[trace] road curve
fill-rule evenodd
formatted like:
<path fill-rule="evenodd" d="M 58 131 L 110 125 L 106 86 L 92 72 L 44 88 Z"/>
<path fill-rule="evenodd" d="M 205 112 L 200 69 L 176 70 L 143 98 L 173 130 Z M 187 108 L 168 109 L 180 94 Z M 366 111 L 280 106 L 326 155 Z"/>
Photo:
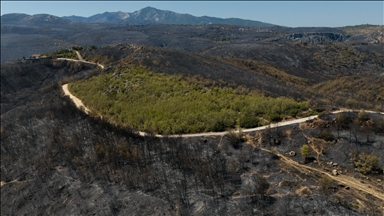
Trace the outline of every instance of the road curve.
<path fill-rule="evenodd" d="M 69 96 L 71 100 L 75 103 L 76 107 L 80 109 L 83 109 L 86 114 L 89 114 L 90 112 L 90 110 L 83 104 L 81 100 L 70 93 L 68 89 L 68 84 L 64 84 L 63 86 L 62 84 L 62 88 L 63 90 L 65 95 Z"/>
<path fill-rule="evenodd" d="M 83 110 L 86 114 L 90 114 L 90 110 L 83 104 L 81 100 L 70 93 L 68 88 L 68 84 L 65 84 L 61 86 L 63 90 L 65 95 L 69 96 L 71 100 L 75 103 L 76 107 Z M 103 69 L 104 69 L 104 66 L 97 63 L 96 63 L 85 61 L 79 52 L 80 51 L 75 51 L 79 59 L 79 60 L 64 58 L 59 58 L 56 60 L 62 60 L 79 62 L 86 63 L 90 64 L 97 65 Z"/>
<path fill-rule="evenodd" d="M 242 131 L 246 133 L 249 132 L 264 130 L 268 127 L 273 128 L 304 122 L 310 120 L 317 118 L 317 115 L 307 117 L 283 122 L 281 122 L 265 126 L 257 127 L 258 128 L 245 129 Z M 77 108 L 82 109 L 88 114 L 90 113 L 90 110 L 83 104 L 81 100 L 72 94 L 68 89 L 68 84 L 61 85 L 65 95 L 70 97 L 70 98 L 75 104 Z M 165 136 L 167 137 L 192 137 L 213 136 L 222 136 L 226 134 L 228 132 L 209 132 L 205 133 L 190 134 L 170 135 Z M 148 135 L 144 132 L 139 132 L 138 131 L 139 135 L 143 136 Z M 166 137 L 163 135 L 158 135 L 157 133 L 156 137 Z"/>
<path fill-rule="evenodd" d="M 259 127 L 241 130 L 245 133 L 264 130 L 268 128 L 273 128 L 305 122 L 309 120 L 316 119 L 319 115 L 315 115 L 307 117 L 298 119 L 281 122 Z M 223 136 L 228 132 L 208 132 L 206 133 L 189 134 L 169 135 L 159 135 L 157 134 L 153 136 L 160 137 L 193 137 L 216 136 Z M 83 109 L 86 114 L 90 114 L 90 110 L 83 104 L 81 100 L 70 93 L 68 89 L 68 83 L 61 86 L 65 95 L 69 96 L 79 109 Z M 92 64 L 97 65 L 104 70 L 104 66 L 98 63 L 88 62 L 83 59 L 78 51 L 76 51 L 77 55 L 80 60 L 69 59 L 65 58 L 59 58 L 59 60 L 63 60 L 74 61 Z M 344 109 L 332 112 L 330 112 L 334 114 L 344 112 L 359 111 L 360 110 L 353 110 Z M 364 112 L 371 113 L 376 113 L 384 115 L 384 112 L 366 111 Z M 148 135 L 147 133 L 138 131 L 138 134 L 142 136 Z"/>
<path fill-rule="evenodd" d="M 296 124 L 304 122 L 315 119 L 319 116 L 318 115 L 314 115 L 308 117 L 297 119 L 281 122 L 259 127 L 247 129 L 245 129 L 241 130 L 245 133 L 264 130 L 268 128 L 273 128 L 280 127 L 288 125 Z M 157 134 L 153 136 L 160 137 L 194 137 L 215 136 L 222 136 L 226 134 L 228 132 L 208 132 L 206 133 L 189 134 L 169 135 L 159 135 Z M 90 110 L 82 103 L 82 101 L 70 93 L 68 89 L 68 84 L 61 85 L 63 90 L 65 94 L 65 95 L 69 96 L 74 102 L 79 109 L 83 108 L 86 113 L 89 114 Z M 330 113 L 335 113 L 333 114 L 344 112 L 356 111 L 357 110 L 352 110 L 342 109 L 344 110 L 340 110 L 332 112 Z M 376 113 L 384 115 L 384 113 L 380 112 L 370 111 L 366 111 L 364 112 L 372 113 Z M 149 135 L 144 132 L 142 132 L 138 131 L 139 135 L 143 136 L 147 135 Z"/>

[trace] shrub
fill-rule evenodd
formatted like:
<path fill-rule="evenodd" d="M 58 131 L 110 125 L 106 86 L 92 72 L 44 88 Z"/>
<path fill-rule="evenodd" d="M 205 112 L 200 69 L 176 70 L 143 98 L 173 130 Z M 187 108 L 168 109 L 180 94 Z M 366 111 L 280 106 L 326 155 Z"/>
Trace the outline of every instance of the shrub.
<path fill-rule="evenodd" d="M 356 152 L 350 156 L 353 161 L 354 165 L 356 168 L 356 170 L 365 175 L 370 173 L 375 170 L 379 170 L 379 166 L 378 162 L 379 162 L 378 158 L 374 153 L 368 154 L 364 152 L 358 155 L 358 159 L 356 156 L 357 156 Z"/>
<path fill-rule="evenodd" d="M 240 127 L 245 128 L 252 128 L 257 127 L 260 123 L 259 124 L 259 119 L 257 117 L 250 115 L 244 115 L 240 117 L 239 121 Z"/>
<path fill-rule="evenodd" d="M 217 120 L 214 124 L 212 128 L 212 131 L 217 132 L 227 130 L 225 129 L 229 128 L 229 125 L 228 125 L 222 120 Z"/>
<path fill-rule="evenodd" d="M 348 126 L 349 120 L 344 113 L 338 113 L 336 116 L 336 124 L 340 127 L 346 127 L 347 124 Z"/>
<path fill-rule="evenodd" d="M 272 122 L 278 122 L 282 120 L 282 117 L 277 113 L 272 113 L 271 115 L 270 113 L 269 120 Z"/>
<path fill-rule="evenodd" d="M 83 49 L 83 47 L 81 46 L 73 46 L 72 49 L 76 51 L 79 51 Z"/>
<path fill-rule="evenodd" d="M 358 115 L 357 116 L 357 120 L 360 124 L 361 123 L 365 121 L 369 120 L 368 114 L 364 111 L 359 111 Z"/>
<path fill-rule="evenodd" d="M 330 177 L 326 175 L 323 175 L 319 180 L 320 185 L 321 189 L 326 195 L 330 195 L 334 190 L 334 180 Z"/>
<path fill-rule="evenodd" d="M 233 130 L 229 130 L 226 134 L 225 136 L 227 137 L 230 143 L 233 147 L 235 149 L 236 149 L 240 148 L 240 144 L 245 141 L 244 137 L 244 133 L 240 130 L 237 132 Z"/>
<path fill-rule="evenodd" d="M 310 154 L 310 149 L 308 145 L 306 144 L 304 144 L 300 150 L 301 150 L 301 155 L 302 153 L 303 157 L 308 157 Z"/>
<path fill-rule="evenodd" d="M 92 51 L 92 50 L 96 50 L 98 48 L 94 45 L 89 45 L 87 48 L 87 50 Z"/>
<path fill-rule="evenodd" d="M 270 187 L 270 185 L 266 179 L 259 174 L 254 174 L 252 177 L 253 182 L 254 182 L 255 191 L 258 195 L 259 194 L 264 198 L 267 192 Z"/>
<path fill-rule="evenodd" d="M 331 141 L 335 140 L 335 139 L 334 135 L 329 131 L 331 130 L 322 130 L 317 136 L 317 138 L 322 139 L 326 141 Z"/>

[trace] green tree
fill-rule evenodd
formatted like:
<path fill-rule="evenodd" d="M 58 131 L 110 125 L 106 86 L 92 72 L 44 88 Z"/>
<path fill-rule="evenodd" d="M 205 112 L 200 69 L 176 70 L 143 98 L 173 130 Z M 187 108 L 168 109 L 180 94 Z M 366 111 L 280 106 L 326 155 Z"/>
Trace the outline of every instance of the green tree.
<path fill-rule="evenodd" d="M 309 146 L 306 144 L 304 144 L 300 150 L 303 157 L 303 161 L 305 162 L 307 157 L 311 154 Z"/>
<path fill-rule="evenodd" d="M 87 51 L 88 49 L 89 51 L 97 49 L 98 48 L 94 45 L 90 45 L 87 47 Z"/>
<path fill-rule="evenodd" d="M 240 127 L 245 128 L 251 128 L 259 126 L 260 123 L 258 118 L 252 115 L 244 115 L 240 117 L 239 121 Z"/>
<path fill-rule="evenodd" d="M 83 49 L 83 47 L 81 46 L 73 46 L 72 49 L 76 51 L 79 51 Z"/>

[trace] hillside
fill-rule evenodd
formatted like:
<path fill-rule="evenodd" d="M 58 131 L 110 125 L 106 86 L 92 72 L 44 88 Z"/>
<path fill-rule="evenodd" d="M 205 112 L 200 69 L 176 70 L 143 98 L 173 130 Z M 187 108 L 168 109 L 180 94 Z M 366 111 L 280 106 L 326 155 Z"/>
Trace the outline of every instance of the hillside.
<path fill-rule="evenodd" d="M 33 15 L 17 14 L 6 14 L 1 17 L 1 62 L 20 59 L 38 53 L 42 54 L 61 49 L 68 49 L 76 45 L 86 46 L 93 45 L 97 47 L 115 44 L 124 44 L 131 43 L 165 48 L 175 50 L 197 53 L 205 52 L 220 55 L 237 54 L 239 48 L 242 53 L 250 53 L 245 51 L 261 43 L 274 44 L 285 42 L 295 42 L 310 45 L 317 45 L 327 42 L 349 42 L 347 35 L 343 30 L 336 28 L 289 28 L 273 26 L 269 27 L 249 27 L 219 24 L 203 25 L 168 25 L 162 24 L 128 25 L 101 23 L 83 23 L 72 21 L 46 14 Z M 354 44 L 353 48 L 370 52 L 374 51 L 383 54 L 382 46 L 367 37 L 367 41 L 362 44 Z M 377 33 L 382 34 L 382 30 L 378 29 Z M 216 54 L 214 50 L 221 51 Z"/>
<path fill-rule="evenodd" d="M 342 27 L 341 29 L 348 34 L 347 36 L 349 41 L 353 44 L 372 44 L 384 44 L 384 36 L 383 34 L 384 30 L 384 26 L 366 25 L 359 25 L 357 26 L 350 26 Z"/>
<path fill-rule="evenodd" d="M 384 191 L 384 115 L 384 84 L 383 45 L 378 42 L 382 26 L 360 26 L 340 28 L 320 28 L 248 27 L 217 24 L 207 25 L 168 25 L 164 24 L 128 25 L 97 23 L 82 23 L 48 15 L 11 14 L 1 16 L 1 146 L 0 151 L 1 215 L 281 215 L 383 215 Z M 68 84 L 70 91 L 81 99 L 91 111 L 89 115 L 76 107 L 74 103 L 63 91 L 62 84 Z M 301 116 L 308 116 L 318 112 L 319 116 L 304 122 L 287 125 L 283 123 Z M 199 131 L 221 131 L 225 133 L 189 137 L 182 134 Z M 249 132 L 235 131 L 236 126 L 247 128 L 265 124 L 265 129 Z M 52 58 L 28 58 L 33 53 L 46 54 Z M 277 122 L 271 127 L 266 127 L 271 122 Z M 145 130 L 144 136 L 136 130 Z M 165 136 L 154 136 L 156 132 Z"/>
<path fill-rule="evenodd" d="M 305 46 L 293 43 L 259 43 L 259 44 L 238 49 L 241 45 L 228 47 L 227 52 L 232 51 L 234 56 L 225 56 L 225 52 L 218 52 L 217 49 L 212 49 L 210 54 L 197 54 L 160 48 L 129 44 L 113 45 L 90 51 L 85 50 L 81 51 L 84 58 L 105 64 L 109 67 L 111 72 L 137 65 L 144 66 L 153 71 L 162 73 L 192 77 L 196 76 L 212 80 L 219 85 L 235 88 L 242 86 L 266 95 L 276 97 L 283 96 L 292 98 L 300 101 L 309 99 L 313 108 L 323 109 L 331 106 L 384 110 L 384 91 L 382 84 L 384 77 L 380 74 L 384 72 L 380 60 L 383 55 L 375 52 L 361 52 L 355 49 L 344 51 L 345 45 L 329 44 L 325 46 Z M 323 58 L 310 58 L 318 53 L 324 52 L 331 53 L 326 48 L 338 53 L 340 58 L 335 58 L 335 55 L 319 55 Z M 213 56 L 220 53 L 224 56 Z M 369 59 L 368 54 L 374 57 Z M 356 84 L 359 88 L 353 88 Z M 330 62 L 328 66 L 325 62 Z"/>
<path fill-rule="evenodd" d="M 208 215 L 217 214 L 240 215 L 261 214 L 280 215 L 284 214 L 305 215 L 311 214 L 358 215 L 364 214 L 379 215 L 383 213 L 381 207 L 383 190 L 382 185 L 383 177 L 382 170 L 384 154 L 382 147 L 384 120 L 380 114 L 348 113 L 339 116 L 325 115 L 310 122 L 263 131 L 244 136 L 234 133 L 221 137 L 171 138 L 141 137 L 126 128 L 116 127 L 97 118 L 91 118 L 76 108 L 68 97 L 63 97 L 58 81 L 79 80 L 103 73 L 100 69 L 73 67 L 71 62 L 52 60 L 2 64 L 1 167 L 1 210 L 2 214 L 111 214 L 124 215 L 130 213 L 149 215 L 161 213 L 168 215 L 188 214 L 193 215 Z M 365 159 L 363 152 L 374 152 L 372 168 L 359 166 Z M 309 154 L 303 159 L 300 150 L 305 143 L 310 146 Z M 330 175 L 335 168 L 341 177 Z M 289 151 L 294 151 L 296 156 L 287 157 Z M 355 167 L 365 174 L 354 171 Z"/>
<path fill-rule="evenodd" d="M 202 17 L 198 17 L 187 14 L 182 14 L 176 13 L 171 11 L 161 10 L 151 7 L 147 7 L 140 10 L 131 13 L 123 12 L 106 12 L 102 14 L 97 14 L 89 17 L 71 16 L 66 16 L 61 18 L 80 22 L 93 23 L 105 23 L 116 24 L 135 25 L 158 24 L 198 25 L 217 24 L 221 24 L 241 26 L 264 27 L 269 27 L 274 26 L 273 24 L 265 23 L 258 21 L 246 20 L 234 18 L 230 18 L 226 19 L 204 16 Z"/>
<path fill-rule="evenodd" d="M 138 131 L 152 131 L 158 134 L 182 134 L 215 131 L 221 131 L 238 126 L 244 128 L 249 128 L 261 125 L 263 121 L 279 121 L 284 118 L 297 116 L 308 109 L 305 102 L 299 103 L 287 98 L 268 98 L 244 88 L 231 88 L 205 85 L 209 80 L 190 78 L 186 79 L 181 76 L 175 76 L 152 72 L 141 67 L 133 67 L 128 69 L 117 71 L 113 73 L 92 78 L 86 81 L 80 81 L 69 84 L 69 90 L 83 101 L 92 111 L 117 124 L 126 124 Z"/>

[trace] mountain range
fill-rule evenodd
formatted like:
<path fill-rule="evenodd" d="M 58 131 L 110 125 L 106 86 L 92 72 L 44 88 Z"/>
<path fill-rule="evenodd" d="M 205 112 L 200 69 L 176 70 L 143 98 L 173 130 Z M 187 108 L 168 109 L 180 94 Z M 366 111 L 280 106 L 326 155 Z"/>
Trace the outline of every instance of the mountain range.
<path fill-rule="evenodd" d="M 256 21 L 238 19 L 234 18 L 224 19 L 204 16 L 198 17 L 147 7 L 141 10 L 132 13 L 116 12 L 107 12 L 86 18 L 77 16 L 65 17 L 59 17 L 48 14 L 29 15 L 20 13 L 6 14 L 1 16 L 1 62 L 19 59 L 37 53 L 44 53 L 62 49 L 67 49 L 77 45 L 86 46 L 90 45 L 103 46 L 114 44 L 126 44 L 133 43 L 165 48 L 174 50 L 199 52 L 206 51 L 225 44 L 235 45 L 261 43 L 301 42 L 313 44 L 334 41 L 358 44 L 371 44 L 370 49 L 374 49 L 381 53 L 383 48 L 377 45 L 383 44 L 383 36 L 384 26 L 377 26 L 367 25 L 338 28 L 315 27 L 295 28 L 284 27 Z"/>
<path fill-rule="evenodd" d="M 94 23 L 100 23 L 123 24 L 133 25 L 152 24 L 188 24 L 193 25 L 216 24 L 223 24 L 243 26 L 247 26 L 268 27 L 274 26 L 273 24 L 265 23 L 258 21 L 247 20 L 235 18 L 229 18 L 225 19 L 213 17 L 204 16 L 200 17 L 193 16 L 189 14 L 181 14 L 174 12 L 165 10 L 161 10 L 151 7 L 146 7 L 142 9 L 132 13 L 124 12 L 106 12 L 101 14 L 97 14 L 89 17 L 73 16 L 67 16 L 61 17 L 66 19 L 79 22 Z"/>

